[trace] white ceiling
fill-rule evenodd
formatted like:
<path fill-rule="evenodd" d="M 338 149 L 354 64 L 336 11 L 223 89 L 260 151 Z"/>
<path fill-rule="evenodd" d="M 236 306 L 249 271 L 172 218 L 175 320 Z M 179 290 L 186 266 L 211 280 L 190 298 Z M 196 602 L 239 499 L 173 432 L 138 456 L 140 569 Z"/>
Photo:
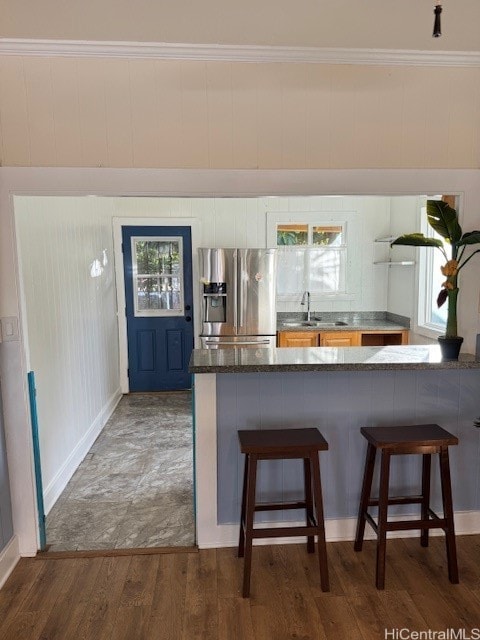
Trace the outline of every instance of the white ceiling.
<path fill-rule="evenodd" d="M 434 0 L 202 0 L 50 0 L 0 0 L 0 38 L 17 38 L 186 43 L 312 47 L 337 47 L 453 51 L 480 51 L 480 0 L 444 0 L 442 19 L 443 34 L 441 38 L 432 38 Z"/>

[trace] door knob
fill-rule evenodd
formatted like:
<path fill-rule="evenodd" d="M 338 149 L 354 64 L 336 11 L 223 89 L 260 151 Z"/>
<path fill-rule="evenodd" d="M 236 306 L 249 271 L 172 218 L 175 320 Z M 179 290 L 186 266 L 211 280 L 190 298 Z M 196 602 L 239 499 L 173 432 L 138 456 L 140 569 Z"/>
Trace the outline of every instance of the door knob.
<path fill-rule="evenodd" d="M 185 308 L 186 311 L 190 311 L 191 307 L 190 305 L 186 305 Z"/>
<path fill-rule="evenodd" d="M 185 319 L 187 322 L 191 322 L 191 318 L 192 320 L 191 316 L 186 316 Z"/>

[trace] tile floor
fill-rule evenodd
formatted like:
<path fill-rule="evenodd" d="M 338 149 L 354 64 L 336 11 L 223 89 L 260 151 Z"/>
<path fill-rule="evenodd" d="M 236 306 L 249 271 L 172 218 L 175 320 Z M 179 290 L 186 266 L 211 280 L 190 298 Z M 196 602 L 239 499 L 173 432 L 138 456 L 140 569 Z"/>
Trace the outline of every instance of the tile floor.
<path fill-rule="evenodd" d="M 193 463 L 191 393 L 187 392 L 148 394 L 131 394 L 123 397 L 107 424 L 47 517 L 47 542 L 51 551 L 138 548 L 164 546 L 189 546 L 194 544 L 193 491 Z"/>

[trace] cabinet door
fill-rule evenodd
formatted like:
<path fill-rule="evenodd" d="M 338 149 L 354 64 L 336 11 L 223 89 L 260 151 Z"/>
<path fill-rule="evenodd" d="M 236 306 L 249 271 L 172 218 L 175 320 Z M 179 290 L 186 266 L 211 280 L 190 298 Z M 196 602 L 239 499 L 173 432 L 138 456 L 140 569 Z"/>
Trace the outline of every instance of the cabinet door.
<path fill-rule="evenodd" d="M 311 331 L 307 332 L 295 332 L 286 331 L 278 333 L 278 347 L 317 347 L 319 343 L 318 336 L 318 332 Z"/>
<path fill-rule="evenodd" d="M 349 347 L 358 345 L 358 332 L 333 331 L 331 332 L 322 332 L 320 335 L 320 345 L 326 347 Z"/>

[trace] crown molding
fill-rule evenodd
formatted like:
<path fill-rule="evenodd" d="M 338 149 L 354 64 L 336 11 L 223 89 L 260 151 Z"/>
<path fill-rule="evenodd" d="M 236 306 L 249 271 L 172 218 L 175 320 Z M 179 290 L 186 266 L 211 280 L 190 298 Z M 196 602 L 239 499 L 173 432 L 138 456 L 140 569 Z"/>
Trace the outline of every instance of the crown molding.
<path fill-rule="evenodd" d="M 57 40 L 0 39 L 0 55 L 55 57 L 103 57 L 110 58 L 221 61 L 260 63 L 310 63 L 376 65 L 443 66 L 474 67 L 480 66 L 480 52 L 365 49 L 270 46 L 161 43 Z"/>

